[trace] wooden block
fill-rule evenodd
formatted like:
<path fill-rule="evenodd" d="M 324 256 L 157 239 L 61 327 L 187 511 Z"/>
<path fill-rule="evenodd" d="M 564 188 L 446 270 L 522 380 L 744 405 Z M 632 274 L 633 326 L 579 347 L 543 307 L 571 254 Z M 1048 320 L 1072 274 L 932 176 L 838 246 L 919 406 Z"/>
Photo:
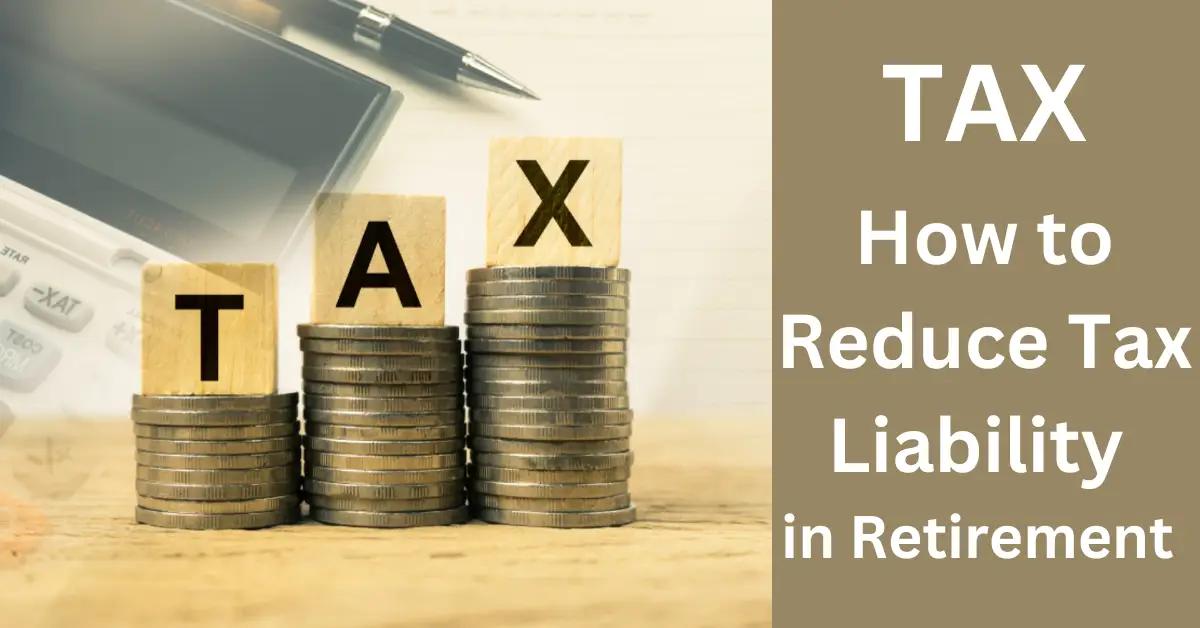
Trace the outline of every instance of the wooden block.
<path fill-rule="evenodd" d="M 502 138 L 491 141 L 488 198 L 488 221 L 486 262 L 488 266 L 529 266 L 548 265 L 617 266 L 619 262 L 622 191 L 622 145 L 619 139 L 585 138 Z"/>
<path fill-rule="evenodd" d="M 314 262 L 314 283 L 311 314 L 313 323 L 370 324 L 437 326 L 445 324 L 446 203 L 443 197 L 328 194 L 320 199 L 317 210 Z"/>
<path fill-rule="evenodd" d="M 277 344 L 278 318 L 277 269 L 271 264 L 230 264 L 150 263 L 143 270 L 142 305 L 142 393 L 150 395 L 274 394 L 277 389 Z"/>

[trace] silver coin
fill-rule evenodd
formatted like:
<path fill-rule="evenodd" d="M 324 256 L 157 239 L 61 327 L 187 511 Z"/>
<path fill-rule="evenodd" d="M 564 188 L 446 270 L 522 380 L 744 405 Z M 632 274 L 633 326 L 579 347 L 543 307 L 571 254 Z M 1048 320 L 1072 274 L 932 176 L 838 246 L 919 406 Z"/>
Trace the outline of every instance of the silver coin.
<path fill-rule="evenodd" d="M 464 483 L 461 479 L 456 481 L 425 484 L 352 484 L 328 482 L 307 478 L 304 482 L 305 491 L 308 495 L 360 499 L 405 500 L 454 495 L 463 495 Z"/>
<path fill-rule="evenodd" d="M 625 368 L 558 368 L 473 366 L 465 370 L 465 378 L 472 383 L 485 382 L 527 382 L 568 384 L 572 383 L 615 382 L 625 384 L 627 380 L 627 372 Z"/>
<path fill-rule="evenodd" d="M 472 462 L 477 465 L 516 469 L 564 471 L 569 470 L 595 470 L 613 468 L 629 468 L 633 462 L 633 452 L 594 454 L 567 454 L 549 455 L 472 452 Z"/>
<path fill-rule="evenodd" d="M 625 354 L 578 354 L 566 355 L 544 354 L 469 354 L 466 361 L 468 371 L 476 371 L 480 368 L 508 368 L 537 369 L 606 369 L 626 367 L 627 359 Z"/>
<path fill-rule="evenodd" d="M 235 514 L 276 511 L 287 508 L 296 508 L 299 504 L 299 496 L 295 494 L 254 499 L 227 501 L 198 501 L 163 499 L 151 496 L 139 496 L 137 502 L 138 506 L 155 511 L 185 514 Z"/>
<path fill-rule="evenodd" d="M 536 440 L 556 441 L 577 440 L 605 440 L 627 438 L 632 434 L 632 424 L 618 425 L 568 426 L 552 425 L 510 425 L 495 423 L 473 423 L 470 427 L 470 435 L 475 436 L 497 438 L 506 438 L 531 441 Z"/>
<path fill-rule="evenodd" d="M 171 500 L 220 501 L 248 500 L 297 495 L 299 488 L 299 479 L 294 481 L 252 484 L 187 484 L 152 482 L 140 480 L 135 483 L 137 492 L 140 496 Z"/>
<path fill-rule="evenodd" d="M 629 284 L 624 282 L 560 279 L 543 279 L 541 280 L 496 280 L 472 282 L 467 283 L 467 297 L 486 296 L 522 296 L 563 294 L 572 295 L 629 296 Z"/>
<path fill-rule="evenodd" d="M 304 393 L 315 395 L 379 398 L 417 398 L 461 395 L 463 391 L 463 382 L 460 379 L 442 383 L 410 384 L 346 384 L 315 381 L 304 381 L 303 386 Z"/>
<path fill-rule="evenodd" d="M 459 396 L 407 398 L 383 398 L 328 396 L 306 394 L 304 401 L 305 408 L 310 409 L 335 411 L 378 412 L 421 413 L 445 411 L 463 408 L 463 398 Z"/>
<path fill-rule="evenodd" d="M 349 526 L 383 528 L 400 528 L 459 524 L 467 522 L 470 518 L 470 511 L 465 506 L 447 510 L 439 510 L 409 513 L 379 513 L 356 511 L 329 510 L 315 507 L 310 510 L 310 516 L 313 520 L 329 524 Z"/>
<path fill-rule="evenodd" d="M 590 326 L 584 325 L 562 326 L 514 325 L 474 325 L 467 328 L 467 339 L 522 340 L 586 339 L 601 340 L 623 340 L 628 338 L 629 330 L 628 326 Z"/>
<path fill-rule="evenodd" d="M 463 438 L 466 432 L 466 425 L 461 422 L 449 425 L 439 426 L 403 428 L 346 426 L 313 422 L 306 424 L 306 434 L 310 436 L 342 440 L 391 442 L 410 441 L 430 441 Z"/>
<path fill-rule="evenodd" d="M 214 411 L 237 410 L 263 410 L 292 407 L 298 403 L 298 395 L 294 393 L 285 394 L 251 395 L 133 395 L 132 407 L 145 410 Z"/>
<path fill-rule="evenodd" d="M 488 296 L 468 297 L 466 307 L 468 311 L 495 310 L 581 309 L 586 310 L 629 310 L 629 298 L 622 296 L 578 295 L 538 295 L 536 296 Z"/>
<path fill-rule="evenodd" d="M 393 370 L 400 369 L 429 370 L 448 370 L 461 369 L 463 359 L 460 353 L 439 356 L 345 355 L 306 353 L 303 357 L 303 366 L 316 368 L 329 369 Z"/>
<path fill-rule="evenodd" d="M 306 461 L 315 466 L 323 466 L 344 469 L 374 471 L 430 470 L 459 467 L 466 463 L 466 452 L 460 451 L 444 454 L 396 456 L 338 454 L 310 450 L 306 455 Z"/>
<path fill-rule="evenodd" d="M 455 326 L 424 327 L 418 326 L 319 324 L 300 324 L 298 328 L 298 335 L 302 338 L 326 339 L 375 340 L 416 340 L 437 341 L 458 340 L 460 330 Z"/>
<path fill-rule="evenodd" d="M 217 411 L 205 410 L 154 410 L 135 408 L 131 410 L 131 418 L 136 423 L 152 425 L 198 427 L 225 427 L 287 423 L 295 420 L 297 415 L 297 407 L 289 407 L 264 410 L 221 410 Z"/>
<path fill-rule="evenodd" d="M 536 441 L 528 441 L 472 436 L 469 443 L 472 451 L 485 452 L 550 455 L 563 454 L 618 453 L 630 450 L 630 440 L 626 438 L 608 440 Z"/>
<path fill-rule="evenodd" d="M 594 396 L 621 396 L 629 394 L 627 383 L 623 381 L 597 381 L 589 382 L 557 383 L 530 381 L 482 381 L 470 380 L 468 384 L 468 393 L 474 395 L 529 396 L 559 397 Z"/>
<path fill-rule="evenodd" d="M 626 269 L 606 267 L 576 266 L 497 266 L 493 267 L 469 269 L 467 273 L 467 281 L 471 283 L 484 281 L 560 279 L 614 282 L 628 282 L 631 278 L 631 272 Z"/>
<path fill-rule="evenodd" d="M 413 499 L 370 499 L 335 497 L 314 494 L 306 496 L 305 501 L 315 508 L 343 511 L 357 511 L 382 513 L 405 512 L 416 512 L 451 509 L 463 506 L 466 502 L 465 494 L 461 492 L 457 494 Z"/>
<path fill-rule="evenodd" d="M 204 427 L 164 426 L 140 424 L 134 424 L 133 429 L 136 437 L 148 439 L 221 442 L 280 438 L 299 434 L 299 423 L 295 421 L 285 423 L 276 423 L 261 425 L 222 427 Z"/>
<path fill-rule="evenodd" d="M 631 503 L 631 497 L 628 493 L 606 497 L 592 498 L 563 498 L 545 499 L 503 496 L 472 493 L 471 498 L 472 507 L 522 511 L 549 512 L 594 512 L 618 510 L 629 507 Z"/>
<path fill-rule="evenodd" d="M 400 485 L 421 485 L 463 481 L 466 476 L 465 468 L 458 466 L 441 469 L 402 471 L 366 471 L 351 469 L 334 468 L 311 464 L 305 464 L 305 481 L 313 480 L 343 484 L 360 484 L 377 486 Z"/>
<path fill-rule="evenodd" d="M 300 517 L 299 506 L 291 506 L 272 511 L 235 514 L 184 514 L 158 511 L 137 507 L 135 517 L 137 522 L 159 527 L 198 530 L 243 529 L 256 529 L 297 522 Z"/>
<path fill-rule="evenodd" d="M 314 423 L 321 423 L 352 426 L 375 427 L 435 427 L 461 424 L 464 420 L 464 411 L 458 410 L 429 413 L 408 413 L 331 411 L 311 409 L 305 409 L 304 416 L 307 422 Z"/>
<path fill-rule="evenodd" d="M 138 465 L 136 472 L 137 479 L 156 483 L 177 484 L 268 484 L 286 482 L 299 483 L 299 467 L 295 463 L 281 466 L 251 469 L 240 469 L 200 470 L 153 467 Z"/>
<path fill-rule="evenodd" d="M 200 455 L 168 454 L 138 451 L 134 454 L 138 465 L 168 469 L 201 470 L 238 470 L 277 467 L 296 462 L 299 457 L 299 448 L 288 450 L 262 454 L 220 455 Z"/>
<path fill-rule="evenodd" d="M 569 412 L 601 410 L 620 410 L 629 409 L 629 396 L 586 396 L 578 395 L 566 397 L 535 396 L 491 395 L 472 394 L 467 396 L 467 404 L 471 409 L 496 410 L 532 410 Z"/>
<path fill-rule="evenodd" d="M 595 354 L 625 353 L 627 344 L 622 340 L 489 340 L 469 339 L 466 344 L 468 352 L 473 354 L 486 353 L 527 354 L 574 354 L 578 353 Z"/>
<path fill-rule="evenodd" d="M 473 408 L 470 413 L 472 425 L 490 423 L 509 425 L 548 426 L 568 426 L 575 427 L 613 425 L 629 425 L 633 419 L 633 411 L 628 409 L 608 410 L 574 411 L 505 410 L 490 410 Z"/>
<path fill-rule="evenodd" d="M 453 368 L 438 370 L 418 370 L 414 369 L 398 370 L 378 370 L 343 368 L 321 368 L 309 366 L 302 366 L 302 375 L 305 380 L 343 384 L 436 384 L 462 381 L 462 368 Z"/>
<path fill-rule="evenodd" d="M 332 439 L 308 436 L 305 440 L 305 452 L 323 452 L 358 455 L 397 456 L 428 455 L 450 453 L 464 450 L 465 444 L 464 439 L 455 439 L 420 441 L 373 441 Z"/>
<path fill-rule="evenodd" d="M 460 340 L 429 341 L 411 340 L 366 340 L 302 338 L 300 342 L 301 351 L 324 354 L 363 355 L 455 355 L 462 351 Z"/>
<path fill-rule="evenodd" d="M 260 454 L 287 451 L 298 451 L 300 440 L 299 435 L 289 435 L 284 437 L 248 440 L 192 440 L 137 438 L 135 444 L 138 451 L 164 454 L 217 455 L 225 456 L 247 454 Z"/>
<path fill-rule="evenodd" d="M 551 484 L 520 482 L 506 482 L 475 480 L 470 487 L 473 492 L 491 495 L 533 499 L 587 499 L 608 497 L 628 494 L 628 481 L 590 483 Z"/>
<path fill-rule="evenodd" d="M 607 310 L 579 310 L 561 309 L 559 310 L 502 310 L 468 311 L 464 314 L 464 320 L 469 325 L 483 324 L 514 325 L 628 325 L 628 315 L 627 311 Z"/>
<path fill-rule="evenodd" d="M 507 468 L 487 466 L 476 463 L 468 467 L 468 475 L 474 481 L 487 481 L 544 484 L 582 484 L 627 481 L 632 475 L 632 469 L 628 466 L 616 467 L 604 469 L 555 471 Z"/>
<path fill-rule="evenodd" d="M 486 522 L 510 525 L 555 528 L 588 528 L 622 526 L 632 523 L 636 520 L 636 506 L 630 506 L 619 510 L 581 513 L 552 513 L 481 508 L 472 511 L 476 517 Z"/>

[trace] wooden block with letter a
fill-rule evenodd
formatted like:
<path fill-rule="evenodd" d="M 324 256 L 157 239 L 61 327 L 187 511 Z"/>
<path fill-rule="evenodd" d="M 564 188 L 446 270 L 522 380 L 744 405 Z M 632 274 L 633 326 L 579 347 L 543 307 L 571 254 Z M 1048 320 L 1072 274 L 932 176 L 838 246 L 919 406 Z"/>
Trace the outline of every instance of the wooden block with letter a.
<path fill-rule="evenodd" d="M 443 197 L 346 194 L 330 194 L 322 197 L 317 206 L 314 263 L 314 284 L 311 315 L 313 323 L 436 326 L 444 325 L 445 316 L 445 275 L 446 205 Z"/>
<path fill-rule="evenodd" d="M 271 264 L 234 264 L 150 263 L 143 270 L 142 303 L 142 393 L 146 395 L 251 395 L 274 394 L 277 390 L 277 269 Z"/>
<path fill-rule="evenodd" d="M 492 141 L 490 149 L 486 262 L 488 266 L 615 266 L 619 263 L 622 195 L 622 142 L 617 139 L 591 138 L 501 138 Z"/>

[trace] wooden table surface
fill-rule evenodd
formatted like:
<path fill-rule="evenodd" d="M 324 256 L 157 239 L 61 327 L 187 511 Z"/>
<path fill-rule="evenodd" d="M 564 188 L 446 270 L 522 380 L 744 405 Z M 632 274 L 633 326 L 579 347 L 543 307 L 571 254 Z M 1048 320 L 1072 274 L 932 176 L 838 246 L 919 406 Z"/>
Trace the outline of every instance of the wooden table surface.
<path fill-rule="evenodd" d="M 231 626 L 526 626 L 606 625 L 709 626 L 761 625 L 770 623 L 770 426 L 764 421 L 696 421 L 640 419 L 635 432 L 634 498 L 639 507 L 640 522 L 629 527 L 594 530 L 552 530 L 471 523 L 465 526 L 393 530 L 334 527 L 311 522 L 261 531 L 193 532 L 161 529 L 134 524 L 133 437 L 126 421 L 19 421 L 0 437 L 0 616 L 6 626 Z"/>

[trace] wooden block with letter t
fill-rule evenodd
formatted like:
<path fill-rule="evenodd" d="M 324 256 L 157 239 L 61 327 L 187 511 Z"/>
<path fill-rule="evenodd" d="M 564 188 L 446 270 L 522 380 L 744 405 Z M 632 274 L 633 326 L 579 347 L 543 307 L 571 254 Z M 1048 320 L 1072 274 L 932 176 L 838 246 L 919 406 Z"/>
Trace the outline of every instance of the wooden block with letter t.
<path fill-rule="evenodd" d="M 444 325 L 445 315 L 446 203 L 443 197 L 346 194 L 330 194 L 322 197 L 317 206 L 314 263 L 314 284 L 311 315 L 313 323 L 433 326 Z"/>
<path fill-rule="evenodd" d="M 622 194 L 622 145 L 619 139 L 589 138 L 501 138 L 492 141 L 490 149 L 486 262 L 488 266 L 617 266 L 619 262 Z"/>
<path fill-rule="evenodd" d="M 277 387 L 277 340 L 278 318 L 277 269 L 271 264 L 232 264 L 152 263 L 144 266 L 142 282 L 142 393 L 146 395 L 252 395 L 275 394 Z"/>

